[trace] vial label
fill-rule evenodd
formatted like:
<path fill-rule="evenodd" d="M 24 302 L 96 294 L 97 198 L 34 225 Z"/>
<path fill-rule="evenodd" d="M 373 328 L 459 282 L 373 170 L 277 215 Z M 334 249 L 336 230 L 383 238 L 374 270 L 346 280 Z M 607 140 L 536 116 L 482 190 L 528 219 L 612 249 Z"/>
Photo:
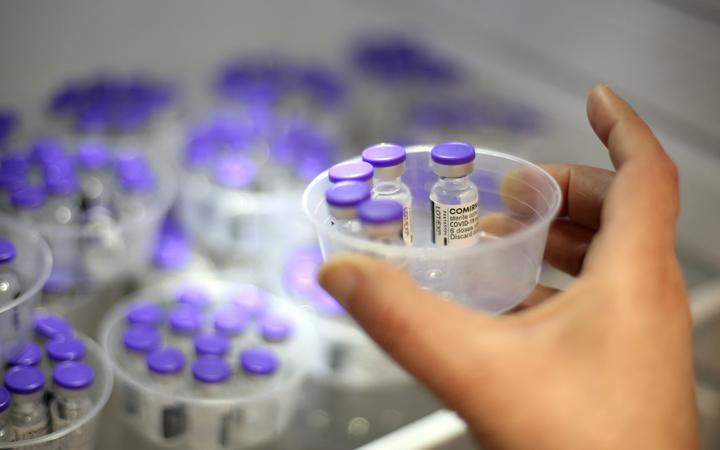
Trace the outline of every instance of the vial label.
<path fill-rule="evenodd" d="M 172 406 L 163 408 L 162 413 L 162 434 L 165 439 L 172 439 L 184 433 L 187 427 L 187 420 L 186 411 L 183 405 Z"/>
<path fill-rule="evenodd" d="M 13 425 L 13 428 L 16 439 L 21 441 L 31 439 L 36 437 L 43 436 L 49 433 L 49 425 L 47 421 L 45 421 L 29 426 L 25 426 Z"/>
<path fill-rule="evenodd" d="M 412 245 L 414 240 L 412 225 L 412 203 L 408 202 L 403 205 L 403 223 L 402 236 L 403 240 L 406 245 Z"/>
<path fill-rule="evenodd" d="M 448 205 L 436 202 L 431 200 L 432 213 L 433 217 L 432 224 L 432 235 L 433 243 L 437 246 L 443 246 L 459 248 L 471 246 L 477 243 L 479 235 L 479 203 L 475 201 L 462 204 Z"/>

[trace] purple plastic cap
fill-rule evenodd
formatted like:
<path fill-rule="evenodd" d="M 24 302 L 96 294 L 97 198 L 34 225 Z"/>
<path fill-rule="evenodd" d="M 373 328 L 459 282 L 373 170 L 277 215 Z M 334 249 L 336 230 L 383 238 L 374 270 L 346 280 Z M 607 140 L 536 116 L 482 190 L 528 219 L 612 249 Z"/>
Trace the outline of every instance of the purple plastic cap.
<path fill-rule="evenodd" d="M 403 206 L 398 202 L 394 200 L 384 199 L 377 199 L 368 201 L 360 205 L 357 210 L 359 220 L 364 223 L 381 225 L 401 221 L 403 220 Z"/>
<path fill-rule="evenodd" d="M 215 313 L 213 322 L 214 328 L 217 332 L 230 336 L 238 334 L 244 331 L 249 324 L 251 319 L 250 314 L 240 307 L 233 305 L 227 305 L 216 311 Z"/>
<path fill-rule="evenodd" d="M 60 337 L 52 340 L 46 345 L 46 352 L 49 359 L 56 362 L 69 361 L 78 361 L 83 359 L 86 353 L 86 347 L 83 341 L 80 339 L 72 337 Z"/>
<path fill-rule="evenodd" d="M 294 323 L 287 317 L 275 314 L 269 314 L 259 319 L 258 323 L 262 337 L 267 341 L 272 342 L 280 342 L 289 338 L 292 334 L 294 330 Z"/>
<path fill-rule="evenodd" d="M 110 166 L 112 162 L 112 157 L 109 148 L 104 142 L 96 140 L 86 140 L 77 145 L 76 161 L 78 165 L 83 168 L 91 170 L 99 170 L 104 169 Z"/>
<path fill-rule="evenodd" d="M 195 350 L 198 356 L 209 355 L 222 357 L 229 351 L 230 343 L 229 339 L 225 335 L 217 333 L 202 333 L 194 337 L 194 344 Z"/>
<path fill-rule="evenodd" d="M 152 191 L 155 186 L 155 178 L 153 174 L 150 170 L 143 169 L 136 172 L 119 172 L 118 180 L 121 187 L 124 191 L 132 193 L 146 193 Z"/>
<path fill-rule="evenodd" d="M 42 358 L 42 353 L 40 347 L 36 344 L 32 342 L 20 342 L 13 345 L 7 350 L 6 357 L 7 363 L 12 366 L 35 366 L 39 364 Z"/>
<path fill-rule="evenodd" d="M 66 361 L 57 365 L 53 370 L 53 381 L 55 385 L 64 389 L 73 390 L 78 390 L 85 389 L 91 386 L 94 381 L 95 376 L 94 371 L 91 366 L 83 362 L 71 361 Z"/>
<path fill-rule="evenodd" d="M 244 310 L 251 316 L 256 316 L 263 312 L 268 305 L 269 301 L 267 294 L 262 290 L 258 288 L 254 289 L 242 290 L 232 295 L 231 300 L 232 304 L 236 305 Z"/>
<path fill-rule="evenodd" d="M 38 208 L 44 205 L 46 199 L 46 195 L 43 188 L 36 186 L 24 185 L 26 186 L 19 187 L 13 190 L 10 194 L 10 198 L 12 205 L 16 208 L 29 210 Z"/>
<path fill-rule="evenodd" d="M 11 263 L 15 259 L 16 255 L 16 248 L 12 241 L 5 239 L 0 239 L 0 264 L 4 264 Z"/>
<path fill-rule="evenodd" d="M 220 383 L 226 381 L 230 376 L 232 371 L 230 365 L 223 359 L 211 356 L 201 356 L 192 364 L 192 372 L 195 379 L 200 382 L 209 384 L 214 383 Z"/>
<path fill-rule="evenodd" d="M 169 315 L 169 325 L 171 330 L 176 333 L 185 334 L 195 334 L 201 327 L 201 319 L 196 308 L 184 305 L 180 305 L 172 310 Z"/>
<path fill-rule="evenodd" d="M 362 160 L 377 168 L 397 166 L 406 160 L 406 151 L 404 147 L 396 144 L 382 143 L 366 148 L 362 153 Z"/>
<path fill-rule="evenodd" d="M 372 179 L 374 170 L 372 165 L 363 161 L 357 162 L 342 163 L 332 166 L 328 171 L 328 178 L 332 183 L 336 183 L 344 181 L 362 181 L 366 182 Z"/>
<path fill-rule="evenodd" d="M 216 151 L 216 143 L 209 139 L 195 138 L 188 141 L 185 148 L 184 157 L 184 163 L 187 168 L 195 168 L 206 167 L 211 161 Z"/>
<path fill-rule="evenodd" d="M 277 371 L 279 364 L 279 360 L 276 354 L 270 349 L 262 347 L 253 347 L 242 352 L 240 356 L 240 363 L 243 370 L 247 373 L 253 375 L 270 375 Z"/>
<path fill-rule="evenodd" d="M 164 319 L 164 310 L 162 306 L 158 304 L 149 302 L 138 302 L 129 305 L 126 311 L 126 319 L 128 324 L 133 325 L 143 325 L 153 327 L 160 325 Z"/>
<path fill-rule="evenodd" d="M 369 200 L 371 196 L 371 188 L 367 183 L 357 182 L 344 182 L 330 187 L 326 192 L 326 202 L 331 206 L 343 208 L 354 207 L 358 206 L 363 202 Z"/>
<path fill-rule="evenodd" d="M 69 196 L 78 192 L 79 188 L 79 183 L 77 178 L 73 176 L 67 176 L 63 177 L 46 179 L 45 187 L 47 195 L 58 196 Z"/>
<path fill-rule="evenodd" d="M 123 343 L 126 349 L 140 353 L 147 353 L 160 347 L 162 340 L 162 335 L 157 329 L 139 325 L 135 325 L 126 329 L 123 334 Z"/>
<path fill-rule="evenodd" d="M 446 142 L 434 146 L 431 151 L 431 158 L 436 163 L 444 165 L 460 165 L 472 162 L 475 158 L 475 148 L 470 144 L 459 142 Z"/>
<path fill-rule="evenodd" d="M 182 351 L 174 347 L 165 347 L 165 348 L 154 351 L 148 354 L 146 360 L 148 368 L 151 372 L 164 375 L 168 375 L 180 373 L 185 366 L 186 360 Z"/>
<path fill-rule="evenodd" d="M 11 152 L 3 155 L 0 159 L 0 168 L 5 173 L 6 173 L 18 176 L 22 176 L 26 175 L 30 168 L 29 161 L 29 155 L 24 152 Z"/>
<path fill-rule="evenodd" d="M 9 407 L 11 403 L 11 395 L 7 389 L 3 386 L 0 386 L 0 413 L 6 411 Z"/>
<path fill-rule="evenodd" d="M 176 293 L 176 300 L 178 304 L 185 305 L 200 309 L 204 308 L 212 303 L 211 295 L 203 286 L 195 284 L 186 284 L 178 289 Z"/>
<path fill-rule="evenodd" d="M 49 163 L 65 157 L 65 152 L 64 145 L 59 138 L 51 137 L 42 137 L 34 140 L 32 144 L 32 158 L 39 162 L 45 163 Z"/>
<path fill-rule="evenodd" d="M 223 186 L 236 189 L 245 188 L 251 185 L 255 180 L 257 176 L 257 167 L 253 161 L 241 155 L 228 155 L 217 160 L 214 170 L 214 177 L 215 181 Z"/>
<path fill-rule="evenodd" d="M 14 366 L 5 373 L 4 384 L 7 389 L 13 394 L 27 395 L 35 393 L 42 390 L 45 385 L 45 379 L 43 373 L 39 368 L 31 366 Z"/>
<path fill-rule="evenodd" d="M 0 189 L 8 193 L 21 188 L 27 184 L 27 180 L 24 174 L 18 174 L 6 172 L 5 169 L 0 168 Z"/>
<path fill-rule="evenodd" d="M 33 314 L 33 321 L 35 333 L 48 340 L 61 336 L 68 336 L 72 335 L 72 328 L 69 322 L 60 316 L 53 314 L 41 312 L 37 312 Z"/>

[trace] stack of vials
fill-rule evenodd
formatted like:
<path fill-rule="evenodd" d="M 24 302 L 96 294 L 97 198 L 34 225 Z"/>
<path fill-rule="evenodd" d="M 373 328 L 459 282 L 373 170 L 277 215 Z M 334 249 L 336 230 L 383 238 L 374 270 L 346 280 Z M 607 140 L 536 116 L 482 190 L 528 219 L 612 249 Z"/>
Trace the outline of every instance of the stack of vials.
<path fill-rule="evenodd" d="M 326 192 L 326 201 L 329 213 L 327 225 L 345 233 L 392 245 L 412 246 L 414 241 L 413 228 L 413 200 L 410 188 L 401 180 L 405 169 L 406 152 L 404 147 L 393 144 L 379 144 L 365 149 L 362 153 L 362 161 L 341 163 L 330 168 L 327 174 L 332 185 Z M 480 236 L 479 223 L 479 200 L 478 189 L 467 177 L 473 170 L 475 151 L 473 145 L 457 142 L 449 142 L 436 145 L 431 150 L 429 163 L 438 177 L 430 192 L 432 221 L 431 242 L 438 247 L 467 247 L 476 244 Z"/>
<path fill-rule="evenodd" d="M 93 390 L 97 368 L 85 359 L 87 351 L 84 339 L 74 336 L 72 326 L 60 316 L 38 311 L 34 316 L 34 341 L 17 342 L 5 350 L 3 384 L 0 388 L 0 442 L 20 442 L 50 434 L 71 426 L 91 412 L 97 400 Z M 94 448 L 94 431 L 82 427 L 63 437 L 61 448 L 88 450 Z"/>

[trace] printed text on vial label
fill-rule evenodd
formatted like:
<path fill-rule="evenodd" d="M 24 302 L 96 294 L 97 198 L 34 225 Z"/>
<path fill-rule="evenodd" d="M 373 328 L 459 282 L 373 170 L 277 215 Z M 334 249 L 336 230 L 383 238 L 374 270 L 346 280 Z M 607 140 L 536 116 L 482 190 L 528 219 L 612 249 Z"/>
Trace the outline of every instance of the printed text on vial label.
<path fill-rule="evenodd" d="M 437 246 L 460 247 L 465 247 L 473 245 L 477 242 L 479 235 L 478 220 L 479 218 L 478 201 L 455 205 L 446 205 L 432 201 L 433 227 L 433 241 Z"/>

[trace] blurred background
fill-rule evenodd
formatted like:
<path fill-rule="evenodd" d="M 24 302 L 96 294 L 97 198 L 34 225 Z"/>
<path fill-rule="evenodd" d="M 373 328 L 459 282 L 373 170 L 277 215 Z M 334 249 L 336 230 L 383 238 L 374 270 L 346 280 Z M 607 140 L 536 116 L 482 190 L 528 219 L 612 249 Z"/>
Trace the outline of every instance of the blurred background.
<path fill-rule="evenodd" d="M 278 291 L 296 252 L 314 244 L 314 233 L 304 222 L 298 204 L 303 187 L 319 172 L 377 142 L 429 143 L 452 139 L 511 153 L 538 163 L 560 161 L 610 167 L 606 153 L 586 123 L 585 96 L 594 83 L 606 83 L 631 102 L 647 120 L 681 170 L 682 212 L 678 229 L 678 250 L 693 297 L 693 311 L 697 324 L 697 373 L 704 448 L 720 448 L 720 367 L 717 350 L 720 328 L 720 292 L 713 281 L 720 273 L 720 246 L 717 242 L 720 156 L 720 3 L 709 0 L 644 0 L 599 2 L 559 0 L 454 1 L 402 0 L 215 1 L 34 1 L 6 0 L 0 4 L 0 125 L 2 211 L 5 216 L 27 216 L 49 242 L 55 260 L 41 305 L 68 317 L 77 328 L 95 338 L 98 318 L 116 301 L 136 289 L 195 274 L 247 281 Z M 328 405 L 327 392 L 319 388 L 317 397 L 274 448 L 356 448 L 389 434 L 442 407 L 412 382 L 366 398 L 351 389 L 342 404 Z M 47 184 L 63 164 L 45 165 L 45 154 L 95 155 L 97 145 L 110 153 L 120 167 L 131 167 L 111 193 L 123 205 L 118 211 L 97 213 L 83 226 L 53 210 L 52 224 L 26 213 L 25 200 L 11 200 L 16 183 L 13 161 L 31 154 L 41 159 Z M 401 441 L 372 448 L 472 448 L 456 420 L 439 415 Z M 547 282 L 561 287 L 573 281 L 548 269 L 543 274 Z M 118 443 L 117 429 L 104 427 L 102 449 Z M 97 196 L 98 206 L 106 205 L 108 185 Z M 138 206 L 128 193 L 145 192 Z M 89 155 L 86 170 L 100 164 Z M 306 299 L 320 316 L 317 299 Z"/>

